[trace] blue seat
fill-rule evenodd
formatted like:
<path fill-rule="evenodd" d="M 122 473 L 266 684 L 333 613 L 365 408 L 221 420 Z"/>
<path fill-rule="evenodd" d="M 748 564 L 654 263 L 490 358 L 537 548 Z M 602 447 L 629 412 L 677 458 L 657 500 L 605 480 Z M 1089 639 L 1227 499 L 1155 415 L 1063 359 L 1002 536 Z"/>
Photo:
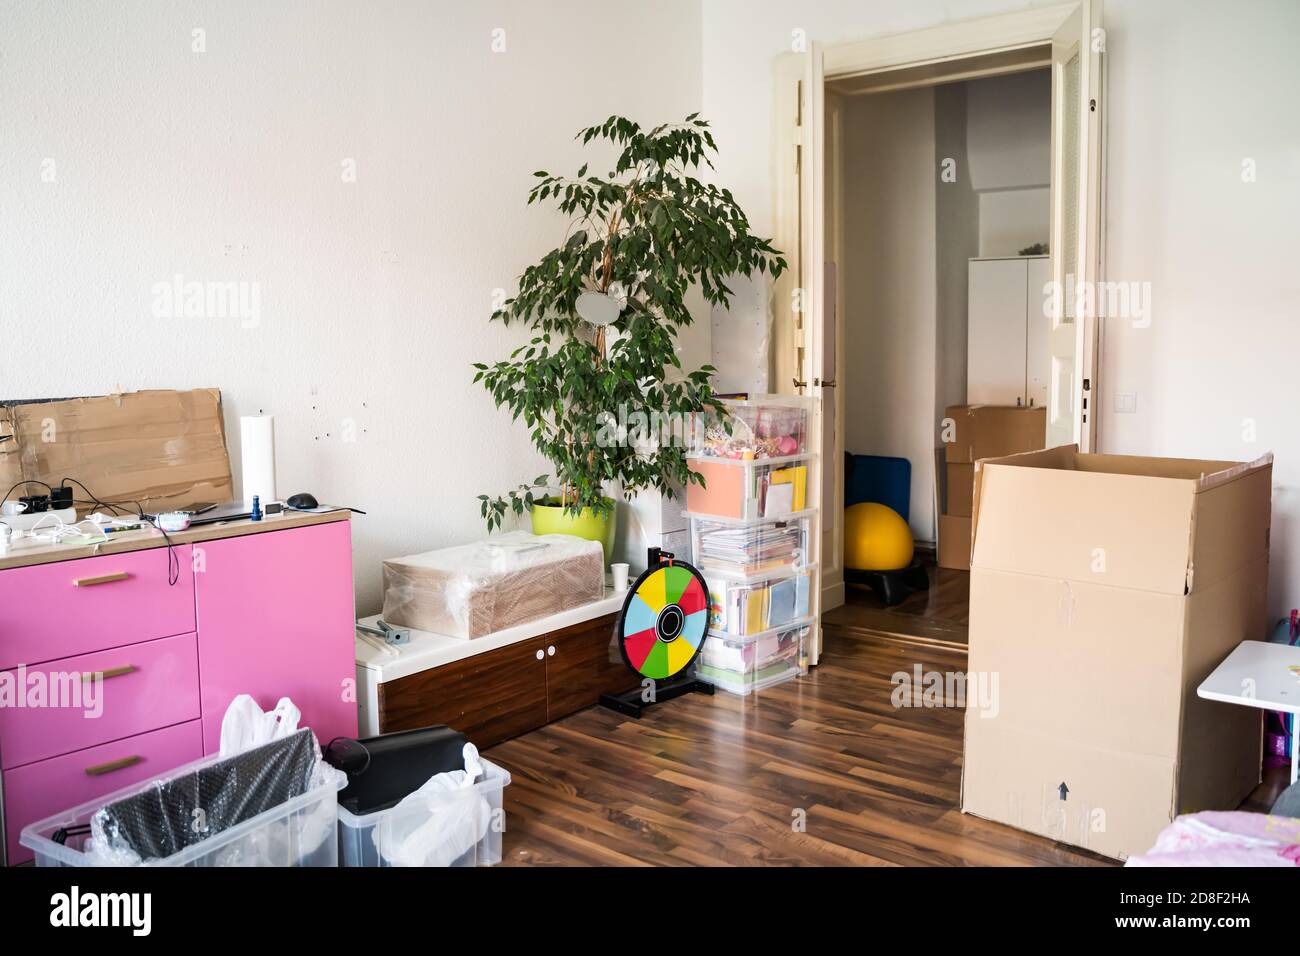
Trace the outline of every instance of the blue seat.
<path fill-rule="evenodd" d="M 845 507 L 864 502 L 876 502 L 887 506 L 896 512 L 906 521 L 910 521 L 910 492 L 911 470 L 910 461 L 904 458 L 868 455 L 845 454 Z"/>

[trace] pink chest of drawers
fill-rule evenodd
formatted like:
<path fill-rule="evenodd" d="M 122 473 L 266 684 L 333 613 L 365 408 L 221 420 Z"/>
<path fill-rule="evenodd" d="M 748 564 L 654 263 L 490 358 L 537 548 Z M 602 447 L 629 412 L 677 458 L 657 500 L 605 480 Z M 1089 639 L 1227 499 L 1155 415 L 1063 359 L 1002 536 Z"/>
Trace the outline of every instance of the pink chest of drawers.
<path fill-rule="evenodd" d="M 52 560 L 53 551 L 27 566 L 15 551 L 0 569 L 0 800 L 7 862 L 11 865 L 31 859 L 17 838 L 25 825 L 219 749 L 220 723 L 231 698 L 248 692 L 267 710 L 283 695 L 291 698 L 321 742 L 357 733 L 350 522 L 341 516 L 293 516 L 254 525 L 245 521 L 173 535 L 172 567 L 180 571 L 169 584 L 169 553 L 160 538 L 121 543 L 112 553 Z"/>

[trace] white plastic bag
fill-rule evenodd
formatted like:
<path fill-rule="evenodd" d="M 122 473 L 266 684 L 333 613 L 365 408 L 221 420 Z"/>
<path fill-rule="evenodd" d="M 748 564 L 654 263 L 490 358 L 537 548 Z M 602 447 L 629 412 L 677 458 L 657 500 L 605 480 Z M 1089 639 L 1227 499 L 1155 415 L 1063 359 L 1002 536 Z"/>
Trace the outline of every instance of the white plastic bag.
<path fill-rule="evenodd" d="M 463 752 L 465 769 L 439 773 L 401 801 L 375 826 L 372 836 L 380 857 L 389 865 L 408 867 L 447 867 L 471 849 L 486 835 L 491 822 L 491 805 L 473 787 L 484 772 L 475 745 L 466 743 Z"/>
<path fill-rule="evenodd" d="M 243 693 L 232 700 L 223 718 L 221 729 L 219 754 L 224 757 L 291 735 L 297 731 L 301 712 L 288 697 L 280 698 L 274 710 L 265 713 L 252 697 Z"/>

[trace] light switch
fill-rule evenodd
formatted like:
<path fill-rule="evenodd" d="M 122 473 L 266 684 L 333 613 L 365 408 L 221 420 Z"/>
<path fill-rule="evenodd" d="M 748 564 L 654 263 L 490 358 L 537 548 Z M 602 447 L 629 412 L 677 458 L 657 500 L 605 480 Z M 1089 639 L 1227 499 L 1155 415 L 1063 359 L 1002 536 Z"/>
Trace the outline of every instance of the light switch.
<path fill-rule="evenodd" d="M 1136 412 L 1136 408 L 1137 396 L 1135 392 L 1115 392 L 1114 409 L 1115 413 L 1121 413 L 1132 414 Z"/>

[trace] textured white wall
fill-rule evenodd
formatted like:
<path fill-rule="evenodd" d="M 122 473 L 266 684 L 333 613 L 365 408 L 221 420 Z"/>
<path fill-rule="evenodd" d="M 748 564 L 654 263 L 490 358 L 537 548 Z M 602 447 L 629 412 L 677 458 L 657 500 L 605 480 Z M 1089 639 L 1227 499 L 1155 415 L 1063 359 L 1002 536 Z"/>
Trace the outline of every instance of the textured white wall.
<path fill-rule="evenodd" d="M 1146 329 L 1115 321 L 1106 323 L 1098 401 L 1100 450 L 1121 453 L 1247 459 L 1271 448 L 1276 454 L 1270 605 L 1277 614 L 1300 603 L 1300 428 L 1296 424 L 1296 356 L 1300 354 L 1300 284 L 1295 271 L 1295 213 L 1300 207 L 1300 137 L 1295 122 L 1294 94 L 1300 83 L 1294 40 L 1300 33 L 1300 5 L 1291 0 L 1260 0 L 1231 7 L 1215 0 L 1106 0 L 1108 92 L 1106 276 L 1152 284 L 1152 322 Z M 771 223 L 771 60 L 789 48 L 792 29 L 805 29 L 809 39 L 838 42 L 1029 6 L 1006 0 L 825 0 L 795 4 L 782 0 L 708 0 L 704 7 L 704 110 L 719 120 L 718 139 L 724 155 L 718 170 L 762 229 Z M 1115 413 L 1114 394 L 1137 392 L 1136 414 Z M 1256 181 L 1242 182 L 1243 160 L 1255 160 Z"/>
<path fill-rule="evenodd" d="M 575 170 L 583 159 L 574 132 L 615 112 L 649 123 L 680 119 L 701 105 L 700 0 L 602 4 L 568 0 L 456 3 L 227 0 L 114 4 L 4 1 L 0 16 L 0 396 L 21 398 L 102 393 L 115 389 L 220 387 L 233 445 L 240 413 L 275 414 L 280 487 L 369 510 L 353 523 L 359 611 L 378 606 L 381 558 L 468 540 L 483 533 L 475 498 L 546 471 L 526 438 L 472 381 L 471 361 L 503 358 L 525 335 L 487 322 L 496 288 L 510 289 L 520 269 L 561 239 L 561 217 L 524 204 L 533 169 Z M 237 319 L 159 319 L 151 312 L 153 286 L 178 274 L 188 280 L 257 282 L 261 300 L 258 327 L 243 329 Z M 693 338 L 696 361 L 708 361 L 707 313 Z M 194 29 L 205 30 L 206 53 L 192 51 Z M 354 160 L 357 181 L 345 183 L 343 163 Z M 491 49 L 497 28 L 504 30 L 505 52 Z"/>

